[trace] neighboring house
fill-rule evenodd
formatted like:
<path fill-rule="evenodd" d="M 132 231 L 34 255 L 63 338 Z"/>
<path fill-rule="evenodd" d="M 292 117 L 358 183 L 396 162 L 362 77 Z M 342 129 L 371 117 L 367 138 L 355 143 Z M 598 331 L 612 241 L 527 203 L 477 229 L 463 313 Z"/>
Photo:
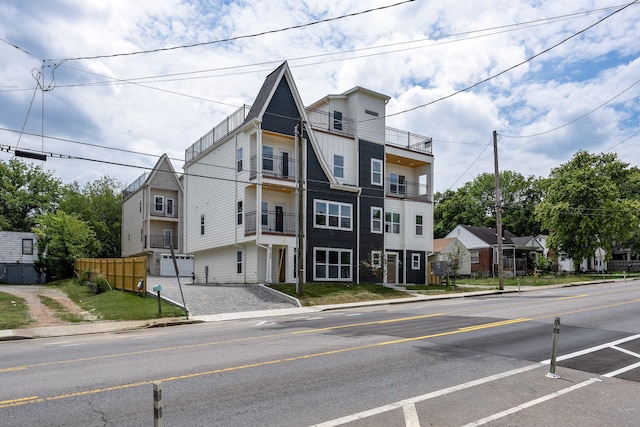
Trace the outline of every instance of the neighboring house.
<path fill-rule="evenodd" d="M 551 259 L 556 263 L 558 272 L 563 273 L 575 273 L 573 259 L 563 252 L 556 254 L 549 250 L 547 244 L 548 235 L 539 235 L 534 238 L 543 248 L 543 256 Z M 592 257 L 583 259 L 580 263 L 579 268 L 580 272 L 592 271 L 599 272 L 603 272 L 608 270 L 609 266 L 605 259 L 606 252 L 603 248 L 598 248 Z"/>
<path fill-rule="evenodd" d="M 621 272 L 619 271 L 636 272 L 640 271 L 640 254 L 625 245 L 617 245 L 613 247 L 612 258 L 607 265 L 607 270 Z"/>
<path fill-rule="evenodd" d="M 162 154 L 151 172 L 143 174 L 123 191 L 122 214 L 122 257 L 147 255 L 147 267 L 149 275 L 175 275 L 175 270 L 170 253 L 172 246 L 176 255 L 181 276 L 190 276 L 193 272 L 193 258 L 183 253 L 183 224 L 182 219 L 183 191 L 181 182 L 166 154 Z"/>
<path fill-rule="evenodd" d="M 0 283 L 15 284 L 25 284 L 44 283 L 45 277 L 41 276 L 35 267 L 35 263 L 37 259 L 37 251 L 36 247 L 37 237 L 36 233 L 28 232 L 0 231 Z"/>
<path fill-rule="evenodd" d="M 384 275 L 377 279 L 392 283 L 426 283 L 426 254 L 432 250 L 433 208 L 431 196 L 433 171 L 432 139 L 385 127 L 385 106 L 390 97 L 359 87 L 337 95 L 328 95 L 305 109 L 286 61 L 267 77 L 252 106 L 243 106 L 186 150 L 184 171 L 186 250 L 195 257 L 196 280 L 200 282 L 227 283 L 296 282 L 297 269 L 297 236 L 300 231 L 304 240 L 304 282 L 337 281 L 351 282 L 377 280 L 360 267 L 363 261 L 371 261 Z M 298 209 L 298 170 L 302 161 L 303 209 Z M 299 216 L 303 222 L 302 230 L 297 229 Z M 296 138 L 299 130 L 302 142 Z"/>
<path fill-rule="evenodd" d="M 466 225 L 457 225 L 446 237 L 456 237 L 469 250 L 471 259 L 471 275 L 494 276 L 498 273 L 497 254 L 498 242 L 496 228 L 477 227 Z M 534 237 L 519 237 L 504 229 L 502 245 L 503 255 L 503 271 L 505 277 L 512 277 L 516 275 L 524 275 L 534 271 L 537 254 L 542 254 L 543 248 Z"/>
<path fill-rule="evenodd" d="M 453 276 L 454 272 L 450 264 L 458 260 L 459 266 L 455 273 L 457 276 L 468 277 L 471 275 L 471 255 L 468 249 L 455 237 L 447 238 L 433 239 L 433 253 L 429 255 L 429 261 L 430 265 L 437 262 L 444 262 L 448 264 L 448 274 Z M 429 284 L 441 284 L 439 278 L 434 274 L 432 269 L 430 269 Z"/>

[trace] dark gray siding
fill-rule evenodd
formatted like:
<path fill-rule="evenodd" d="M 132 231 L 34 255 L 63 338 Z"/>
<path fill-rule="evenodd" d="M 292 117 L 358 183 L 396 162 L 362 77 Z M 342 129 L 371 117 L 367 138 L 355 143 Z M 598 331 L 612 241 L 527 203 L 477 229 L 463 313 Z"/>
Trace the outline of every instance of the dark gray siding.
<path fill-rule="evenodd" d="M 406 261 L 407 262 L 403 263 L 406 267 L 407 272 L 406 275 L 406 282 L 413 284 L 426 284 L 426 251 L 408 251 L 406 252 L 407 256 Z M 420 254 L 420 270 L 412 270 L 412 257 L 414 253 Z"/>
<path fill-rule="evenodd" d="M 262 129 L 287 135 L 295 135 L 295 127 L 298 121 L 300 115 L 290 88 L 285 78 L 281 79 L 273 96 L 263 116 Z"/>

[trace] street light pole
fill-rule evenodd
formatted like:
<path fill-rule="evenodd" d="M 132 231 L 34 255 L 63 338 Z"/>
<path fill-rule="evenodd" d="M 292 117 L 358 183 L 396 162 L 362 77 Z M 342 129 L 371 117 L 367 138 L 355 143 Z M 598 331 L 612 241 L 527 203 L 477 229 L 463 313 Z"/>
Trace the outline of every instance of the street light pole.
<path fill-rule="evenodd" d="M 495 178 L 496 225 L 497 237 L 497 258 L 498 268 L 499 290 L 503 290 L 504 288 L 503 266 L 502 253 L 502 243 L 503 235 L 502 230 L 501 207 L 501 196 L 499 182 L 498 150 L 497 143 L 497 131 L 493 130 L 493 134 L 494 156 Z"/>

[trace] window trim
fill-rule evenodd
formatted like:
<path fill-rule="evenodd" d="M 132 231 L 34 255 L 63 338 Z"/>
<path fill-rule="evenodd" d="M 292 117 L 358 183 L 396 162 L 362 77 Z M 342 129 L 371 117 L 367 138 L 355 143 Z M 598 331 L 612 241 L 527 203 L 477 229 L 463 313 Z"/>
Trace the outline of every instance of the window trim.
<path fill-rule="evenodd" d="M 166 215 L 170 216 L 174 216 L 175 214 L 175 200 L 172 198 L 166 198 L 165 201 L 165 209 Z M 171 208 L 168 207 L 171 205 Z"/>
<path fill-rule="evenodd" d="M 424 233 L 424 219 L 423 215 L 415 215 L 415 232 L 416 236 L 423 237 Z M 420 222 L 418 222 L 418 219 L 420 219 Z"/>
<path fill-rule="evenodd" d="M 333 129 L 336 130 L 342 131 L 343 129 L 343 115 L 341 111 L 335 110 L 334 109 L 333 116 Z"/>
<path fill-rule="evenodd" d="M 377 159 L 373 158 L 371 160 L 371 185 L 383 186 L 383 173 L 384 172 L 383 163 L 381 159 Z M 374 164 L 378 164 L 380 168 L 379 172 L 375 171 Z M 374 179 L 374 177 L 378 177 L 380 179 Z"/>
<path fill-rule="evenodd" d="M 347 231 L 353 231 L 353 205 L 349 203 L 338 202 L 319 199 L 314 199 L 314 228 L 320 228 Z M 319 213 L 318 211 L 318 204 L 325 204 L 325 213 Z M 330 226 L 331 218 L 337 216 L 337 226 Z M 338 210 L 338 215 L 331 214 L 331 206 L 337 206 Z M 349 216 L 343 216 L 343 208 L 349 208 Z M 349 220 L 349 227 L 342 226 L 344 218 Z M 318 221 L 319 216 L 321 216 L 325 219 L 323 224 L 319 224 Z"/>
<path fill-rule="evenodd" d="M 266 145 L 262 145 L 262 170 L 264 171 L 268 171 L 272 173 L 275 171 L 275 159 L 274 155 L 275 151 L 273 146 Z M 271 163 L 271 167 L 270 168 L 266 167 L 265 166 L 265 161 L 269 161 Z M 265 153 L 265 150 L 270 150 L 270 153 Z"/>
<path fill-rule="evenodd" d="M 412 265 L 412 270 L 420 270 L 421 260 L 421 254 L 419 253 L 412 253 L 412 262 L 411 267 Z"/>
<path fill-rule="evenodd" d="M 315 247 L 313 249 L 313 275 L 314 281 L 341 281 L 348 282 L 352 281 L 353 275 L 353 249 L 337 248 Z M 343 254 L 348 254 L 349 258 L 348 269 L 348 277 L 343 277 L 344 268 L 346 268 L 346 264 L 342 264 Z M 320 251 L 325 253 L 325 263 L 318 264 L 317 259 L 317 255 Z M 330 263 L 330 252 L 337 252 L 337 263 Z M 320 277 L 317 275 L 319 266 L 320 267 L 324 265 L 324 277 Z M 331 267 L 337 268 L 338 277 L 331 277 Z"/>
<path fill-rule="evenodd" d="M 242 251 L 237 251 L 236 258 L 236 274 L 242 274 L 243 264 L 243 256 Z"/>
<path fill-rule="evenodd" d="M 237 225 L 242 225 L 243 223 L 243 202 L 244 201 L 240 200 L 238 201 L 237 202 Z"/>
<path fill-rule="evenodd" d="M 480 261 L 480 254 L 478 249 L 471 249 L 470 251 L 469 249 L 470 257 L 470 262 L 473 264 L 478 264 Z"/>
<path fill-rule="evenodd" d="M 21 249 L 22 255 L 33 255 L 33 250 L 34 240 L 29 238 L 23 238 L 22 240 Z M 27 243 L 29 243 L 27 247 L 26 249 L 25 247 L 25 243 L 29 242 Z"/>
<path fill-rule="evenodd" d="M 237 150 L 237 172 L 241 172 L 243 169 L 243 148 L 241 147 L 240 146 Z"/>
<path fill-rule="evenodd" d="M 344 156 L 336 154 L 334 154 L 333 157 L 333 164 L 334 162 L 333 168 L 334 176 L 337 178 L 344 178 Z"/>
<path fill-rule="evenodd" d="M 370 222 L 371 220 L 370 229 L 371 233 L 380 234 L 382 234 L 384 229 L 383 224 L 384 212 L 382 207 L 372 206 L 371 209 L 371 215 Z M 376 211 L 380 213 L 378 219 L 375 219 L 375 215 L 374 217 Z M 375 224 L 378 223 L 379 227 L 380 228 L 376 230 L 374 227 L 374 223 Z"/>
<path fill-rule="evenodd" d="M 385 212 L 385 233 L 392 234 L 401 234 L 401 217 L 399 213 L 395 212 Z M 397 222 L 393 221 L 397 216 Z M 395 224 L 397 227 L 397 231 L 393 231 L 396 229 Z"/>
<path fill-rule="evenodd" d="M 371 251 L 371 266 L 375 268 L 381 268 L 382 266 L 382 251 L 378 250 L 373 250 L 375 251 Z"/>
<path fill-rule="evenodd" d="M 203 214 L 201 214 L 200 223 L 200 234 L 203 235 L 205 234 L 205 215 Z"/>
<path fill-rule="evenodd" d="M 156 195 L 154 197 L 154 212 L 159 212 L 163 213 L 164 211 L 164 196 L 160 196 Z M 158 209 L 158 205 L 162 206 L 160 207 L 162 208 Z M 160 204 L 159 205 L 158 200 L 160 200 Z"/>

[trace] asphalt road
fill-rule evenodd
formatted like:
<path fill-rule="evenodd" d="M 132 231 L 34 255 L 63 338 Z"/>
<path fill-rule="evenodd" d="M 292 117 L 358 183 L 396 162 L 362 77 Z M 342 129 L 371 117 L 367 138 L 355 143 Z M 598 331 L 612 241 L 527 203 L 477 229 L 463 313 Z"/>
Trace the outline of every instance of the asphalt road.
<path fill-rule="evenodd" d="M 145 426 L 153 424 L 153 382 L 161 385 L 164 426 L 456 426 L 479 425 L 504 426 L 637 426 L 640 419 L 640 282 L 575 287 L 500 296 L 424 302 L 327 312 L 309 316 L 286 316 L 193 325 L 119 333 L 0 343 L 0 426 L 46 425 L 51 426 Z M 561 317 L 556 372 L 560 378 L 548 378 L 551 350 L 554 318 Z"/>

